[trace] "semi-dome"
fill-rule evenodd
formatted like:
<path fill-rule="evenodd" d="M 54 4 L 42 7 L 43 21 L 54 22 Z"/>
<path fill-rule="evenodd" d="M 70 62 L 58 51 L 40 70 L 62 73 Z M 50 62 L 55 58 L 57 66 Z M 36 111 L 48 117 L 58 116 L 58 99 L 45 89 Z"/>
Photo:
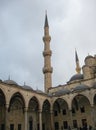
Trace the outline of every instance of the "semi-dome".
<path fill-rule="evenodd" d="M 79 80 L 83 79 L 83 74 L 77 74 L 73 75 L 69 81 L 70 83 L 70 81 Z"/>
<path fill-rule="evenodd" d="M 82 84 L 77 86 L 73 89 L 73 93 L 74 92 L 82 91 L 88 89 L 90 88 L 86 85 Z"/>
<path fill-rule="evenodd" d="M 15 81 L 8 79 L 10 80 L 5 80 L 4 83 L 11 85 L 18 85 Z"/>

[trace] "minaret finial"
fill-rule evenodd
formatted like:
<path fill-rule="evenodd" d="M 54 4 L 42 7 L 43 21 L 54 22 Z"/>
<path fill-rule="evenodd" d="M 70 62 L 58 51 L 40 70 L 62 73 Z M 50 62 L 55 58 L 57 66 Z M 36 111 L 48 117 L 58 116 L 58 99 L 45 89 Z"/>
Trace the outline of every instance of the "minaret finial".
<path fill-rule="evenodd" d="M 47 27 L 49 27 L 48 22 L 47 13 L 47 9 L 45 12 L 45 21 L 44 28 Z"/>
<path fill-rule="evenodd" d="M 45 15 L 47 15 L 47 10 L 45 10 Z"/>
<path fill-rule="evenodd" d="M 79 60 L 78 55 L 76 49 L 75 50 L 75 56 L 76 68 L 76 72 L 79 73 L 81 72 L 81 68 L 79 64 Z"/>
<path fill-rule="evenodd" d="M 76 49 L 75 47 L 75 61 L 78 62 L 79 61 Z"/>

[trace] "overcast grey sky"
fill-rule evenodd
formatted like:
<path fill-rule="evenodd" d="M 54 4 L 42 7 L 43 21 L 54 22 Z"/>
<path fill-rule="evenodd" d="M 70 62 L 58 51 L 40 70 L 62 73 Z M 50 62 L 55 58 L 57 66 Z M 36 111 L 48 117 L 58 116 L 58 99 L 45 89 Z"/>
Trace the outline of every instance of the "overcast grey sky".
<path fill-rule="evenodd" d="M 96 49 L 96 0 L 57 0 L 59 1 L 53 0 L 0 0 L 0 77 L 3 81 L 7 79 L 10 74 L 11 79 L 15 81 L 22 86 L 25 83 L 35 89 L 37 88 L 43 90 L 43 75 L 42 71 L 43 65 L 43 58 L 42 53 L 44 45 L 42 39 L 43 35 L 43 31 L 45 16 L 45 10 L 47 10 L 48 19 L 50 28 L 51 42 L 51 49 L 53 53 L 51 58 L 52 64 L 54 70 L 52 75 L 53 79 L 53 86 L 56 86 L 60 84 L 65 84 L 69 80 L 71 76 L 75 74 L 75 47 L 77 50 L 79 59 L 81 67 L 84 63 L 84 58 L 89 54 L 94 56 Z"/>

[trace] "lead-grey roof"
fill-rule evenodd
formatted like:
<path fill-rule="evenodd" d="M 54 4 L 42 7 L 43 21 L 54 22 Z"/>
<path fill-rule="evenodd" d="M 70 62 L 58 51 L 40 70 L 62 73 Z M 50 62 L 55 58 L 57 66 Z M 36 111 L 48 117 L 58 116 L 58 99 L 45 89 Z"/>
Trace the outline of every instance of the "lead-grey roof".
<path fill-rule="evenodd" d="M 73 89 L 73 92 L 83 91 L 87 89 L 88 89 L 90 88 L 86 85 L 82 84 L 77 86 Z"/>
<path fill-rule="evenodd" d="M 4 83 L 11 85 L 18 85 L 15 81 L 8 79 L 10 80 L 5 80 Z"/>
<path fill-rule="evenodd" d="M 79 80 L 83 79 L 83 74 L 77 74 L 73 75 L 69 81 L 70 83 L 70 81 Z"/>
<path fill-rule="evenodd" d="M 36 89 L 36 92 L 39 93 L 44 93 L 42 90 Z"/>
<path fill-rule="evenodd" d="M 60 90 L 54 93 L 56 97 L 57 96 L 64 95 L 65 94 L 69 94 L 71 91 L 67 89 L 64 89 Z"/>
<path fill-rule="evenodd" d="M 22 86 L 21 87 L 28 90 L 33 90 L 32 87 L 31 87 L 27 85 L 24 85 Z"/>

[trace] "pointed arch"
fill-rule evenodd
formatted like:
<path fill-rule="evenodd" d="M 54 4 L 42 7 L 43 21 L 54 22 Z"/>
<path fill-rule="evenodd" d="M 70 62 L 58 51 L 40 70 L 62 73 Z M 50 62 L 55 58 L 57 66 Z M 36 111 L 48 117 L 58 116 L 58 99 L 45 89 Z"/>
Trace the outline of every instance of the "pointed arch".
<path fill-rule="evenodd" d="M 19 106 L 18 110 L 19 109 L 22 109 L 24 111 L 25 106 L 25 102 L 24 98 L 20 92 L 17 92 L 13 94 L 10 100 L 9 105 L 9 109 L 8 109 L 10 112 L 11 107 L 14 103 L 15 101 Z"/>
<path fill-rule="evenodd" d="M 47 98 L 43 103 L 42 107 L 42 111 L 49 111 L 50 113 L 50 108 L 51 106 L 49 101 L 48 100 Z"/>
<path fill-rule="evenodd" d="M 78 103 L 82 100 L 85 101 L 91 105 L 89 100 L 85 95 L 81 94 L 76 94 L 73 98 L 71 102 L 71 108 L 73 103 L 77 106 L 75 107 L 78 107 L 77 104 Z"/>
<path fill-rule="evenodd" d="M 93 104 L 96 105 L 96 95 L 95 93 L 93 100 Z"/>
<path fill-rule="evenodd" d="M 4 92 L 0 89 L 0 106 L 5 106 L 6 105 L 6 101 Z"/>
<path fill-rule="evenodd" d="M 53 106 L 53 110 L 56 110 L 60 113 L 61 108 L 62 110 L 66 108 L 67 110 L 68 108 L 68 104 L 65 100 L 61 98 L 58 98 L 54 101 Z"/>
<path fill-rule="evenodd" d="M 39 103 L 38 99 L 34 96 L 29 100 L 28 106 L 28 110 L 31 111 L 38 111 L 39 109 Z"/>

